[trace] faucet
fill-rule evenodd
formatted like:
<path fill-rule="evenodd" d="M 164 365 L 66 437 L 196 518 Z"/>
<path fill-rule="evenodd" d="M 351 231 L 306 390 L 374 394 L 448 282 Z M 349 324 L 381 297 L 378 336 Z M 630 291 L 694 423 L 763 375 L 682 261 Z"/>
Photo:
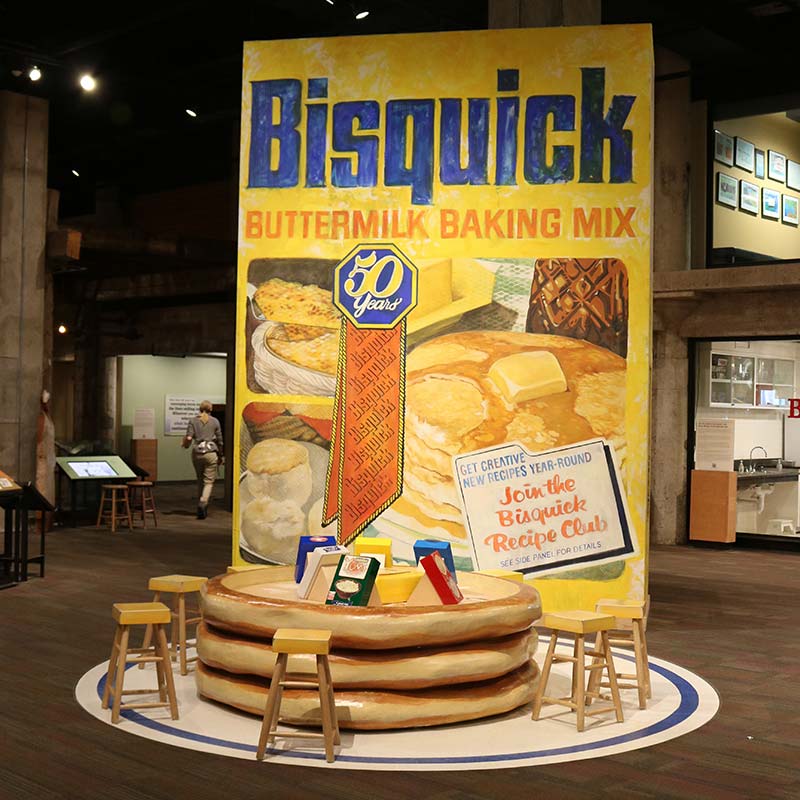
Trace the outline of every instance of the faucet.
<path fill-rule="evenodd" d="M 768 454 L 766 450 L 763 446 L 755 446 L 750 450 L 749 460 L 752 462 L 753 458 L 753 454 L 755 450 L 762 450 L 765 458 L 768 458 Z M 751 472 L 756 472 L 756 467 L 751 462 L 750 469 Z"/>

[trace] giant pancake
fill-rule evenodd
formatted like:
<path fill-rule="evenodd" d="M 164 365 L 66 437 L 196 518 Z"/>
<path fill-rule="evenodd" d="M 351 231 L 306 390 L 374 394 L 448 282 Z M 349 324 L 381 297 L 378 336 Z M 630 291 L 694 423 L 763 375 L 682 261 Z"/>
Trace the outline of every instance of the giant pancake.
<path fill-rule="evenodd" d="M 444 647 L 410 648 L 395 650 L 333 650 L 329 659 L 333 683 L 337 688 L 386 689 L 397 690 L 416 689 L 494 679 L 524 665 L 535 653 L 537 642 L 536 630 L 531 629 L 510 636 Z M 207 666 L 230 673 L 271 677 L 277 657 L 268 642 L 219 631 L 202 622 L 197 633 L 198 658 Z M 287 670 L 305 680 L 316 676 L 315 655 L 289 655 Z"/>
<path fill-rule="evenodd" d="M 438 725 L 485 717 L 507 712 L 524 705 L 532 700 L 538 680 L 538 668 L 535 662 L 530 661 L 519 668 L 496 679 L 463 685 L 410 691 L 392 691 L 335 689 L 335 703 L 338 723 L 342 728 L 359 729 L 390 729 Z M 209 667 L 198 661 L 196 676 L 198 692 L 203 696 L 253 714 L 263 715 L 269 683 L 262 678 L 229 674 Z M 319 699 L 316 691 L 286 688 L 283 693 L 281 707 L 281 720 L 290 725 L 321 725 Z"/>
<path fill-rule="evenodd" d="M 213 627 L 255 638 L 270 639 L 278 628 L 312 628 L 332 630 L 332 647 L 371 650 L 386 650 L 408 647 L 432 647 L 497 638 L 527 630 L 542 614 L 539 593 L 531 586 L 475 573 L 459 573 L 458 580 L 465 599 L 457 605 L 412 607 L 401 604 L 370 607 L 327 606 L 297 598 L 292 567 L 275 567 L 214 577 L 201 588 L 201 604 L 204 620 Z"/>

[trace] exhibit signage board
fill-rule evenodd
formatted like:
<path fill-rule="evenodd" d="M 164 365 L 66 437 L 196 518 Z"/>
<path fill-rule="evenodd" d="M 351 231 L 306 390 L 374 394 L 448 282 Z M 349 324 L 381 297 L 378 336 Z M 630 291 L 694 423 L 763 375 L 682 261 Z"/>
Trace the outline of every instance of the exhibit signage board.
<path fill-rule="evenodd" d="M 646 594 L 651 293 L 652 38 L 650 26 L 602 26 L 254 42 L 245 44 L 242 106 L 237 327 L 236 457 L 241 470 L 234 505 L 234 562 L 292 563 L 299 535 L 333 534 L 346 543 L 358 532 L 390 538 L 395 560 L 414 563 L 413 543 L 421 538 L 448 541 L 459 570 L 502 567 L 521 570 L 541 593 L 545 608 L 590 607 L 596 599 Z"/>

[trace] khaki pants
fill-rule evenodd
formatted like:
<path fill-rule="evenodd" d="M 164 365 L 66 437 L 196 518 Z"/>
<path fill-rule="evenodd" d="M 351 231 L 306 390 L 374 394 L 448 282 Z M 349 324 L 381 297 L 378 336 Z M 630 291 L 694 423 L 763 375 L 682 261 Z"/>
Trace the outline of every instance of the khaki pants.
<path fill-rule="evenodd" d="M 207 505 L 210 499 L 214 483 L 217 476 L 218 452 L 211 452 L 200 454 L 194 449 L 191 456 L 197 477 L 198 496 L 200 505 Z"/>

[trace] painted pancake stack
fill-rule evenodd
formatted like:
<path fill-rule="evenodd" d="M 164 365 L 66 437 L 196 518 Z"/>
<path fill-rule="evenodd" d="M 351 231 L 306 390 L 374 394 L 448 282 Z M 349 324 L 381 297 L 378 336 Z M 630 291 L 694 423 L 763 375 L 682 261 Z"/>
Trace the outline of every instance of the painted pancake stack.
<path fill-rule="evenodd" d="M 529 585 L 475 573 L 458 574 L 465 601 L 453 606 L 408 606 L 402 603 L 370 607 L 327 606 L 297 598 L 292 568 L 273 567 L 217 577 L 209 581 L 202 594 L 203 623 L 198 630 L 197 684 L 200 695 L 251 713 L 262 714 L 276 657 L 269 646 L 275 630 L 283 627 L 328 629 L 333 632 L 330 662 L 340 726 L 355 729 L 386 729 L 436 725 L 485 717 L 510 711 L 531 701 L 538 678 L 538 667 L 533 659 L 537 638 L 532 623 L 542 615 L 538 593 Z M 282 717 L 291 724 L 319 724 L 318 698 L 314 690 L 286 689 L 282 705 Z M 289 673 L 303 677 L 315 674 L 314 656 L 289 656 Z"/>

